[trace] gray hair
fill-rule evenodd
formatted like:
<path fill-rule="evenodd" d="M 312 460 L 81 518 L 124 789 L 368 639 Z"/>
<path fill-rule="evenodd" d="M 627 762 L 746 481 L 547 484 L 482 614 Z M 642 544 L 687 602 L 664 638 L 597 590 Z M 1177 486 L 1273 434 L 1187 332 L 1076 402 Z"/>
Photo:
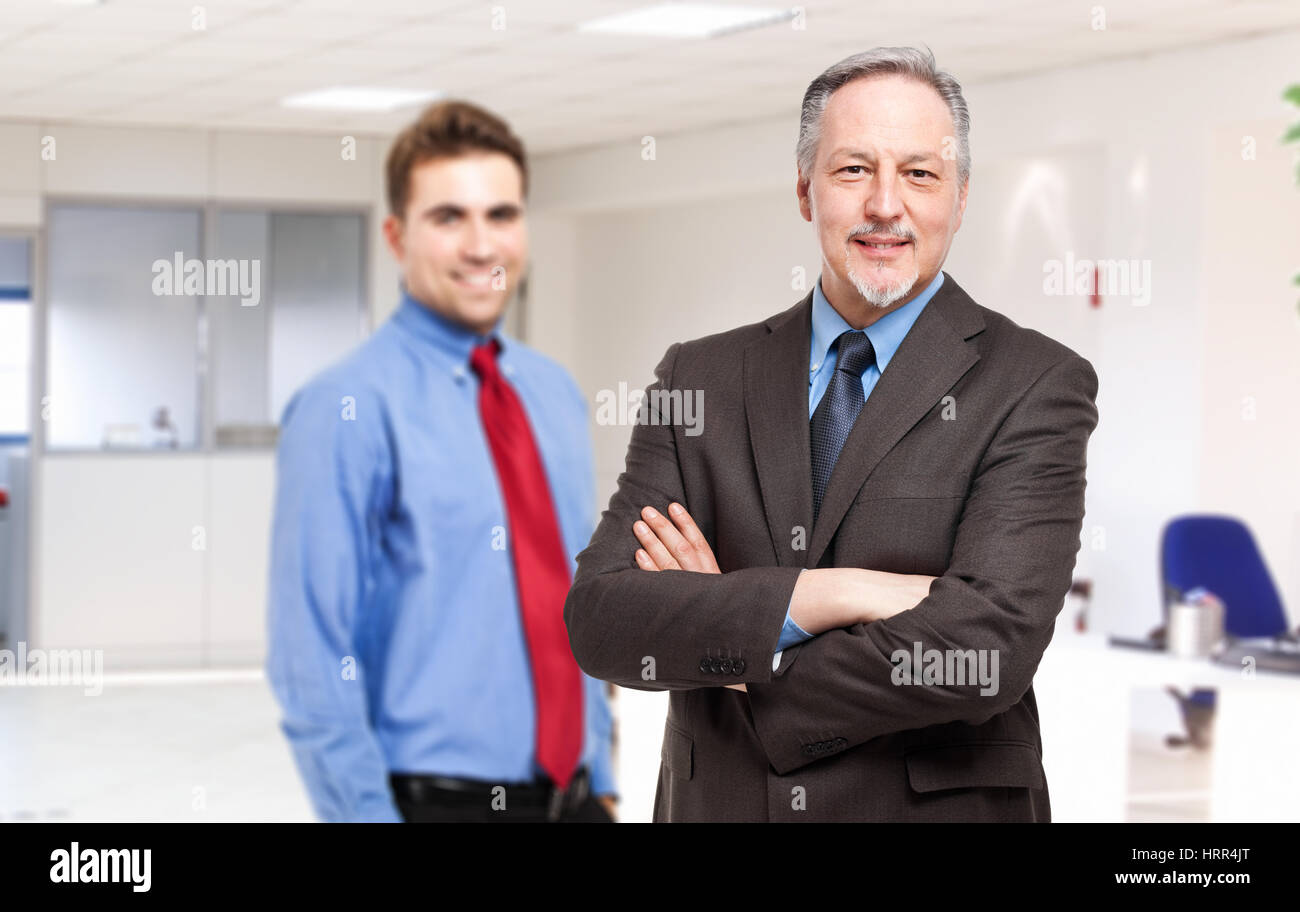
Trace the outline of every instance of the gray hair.
<path fill-rule="evenodd" d="M 956 133 L 958 179 L 962 185 L 968 180 L 970 170 L 969 130 L 970 120 L 969 111 L 959 83 L 948 72 L 937 70 L 933 53 L 927 48 L 923 50 L 911 47 L 878 47 L 871 50 L 850 56 L 833 65 L 810 83 L 803 99 L 796 154 L 799 170 L 806 178 L 811 175 L 821 134 L 821 123 L 825 108 L 832 94 L 847 83 L 860 79 L 878 76 L 899 75 L 914 79 L 933 88 L 949 107 Z"/>

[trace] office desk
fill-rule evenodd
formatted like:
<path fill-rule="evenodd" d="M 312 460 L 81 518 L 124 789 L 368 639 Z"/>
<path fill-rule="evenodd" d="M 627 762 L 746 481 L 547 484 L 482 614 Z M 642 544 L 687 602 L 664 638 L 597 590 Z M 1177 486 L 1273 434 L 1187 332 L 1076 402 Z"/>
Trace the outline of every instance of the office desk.
<path fill-rule="evenodd" d="M 1186 693 L 1196 686 L 1216 689 L 1217 709 L 1213 732 L 1211 821 L 1300 821 L 1300 676 L 1262 671 L 1249 678 L 1236 669 L 1202 660 L 1179 660 L 1165 653 L 1107 646 L 1105 635 L 1075 633 L 1061 622 L 1033 680 L 1042 726 L 1044 761 L 1055 821 L 1124 821 L 1126 814 L 1131 696 L 1136 688 L 1162 689 L 1171 685 Z"/>

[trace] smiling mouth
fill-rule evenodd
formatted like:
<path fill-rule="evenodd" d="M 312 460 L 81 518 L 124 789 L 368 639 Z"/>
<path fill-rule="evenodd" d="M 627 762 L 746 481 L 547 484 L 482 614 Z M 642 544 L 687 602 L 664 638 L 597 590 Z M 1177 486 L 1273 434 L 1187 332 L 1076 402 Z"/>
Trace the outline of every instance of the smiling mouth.
<path fill-rule="evenodd" d="M 854 239 L 854 243 L 858 244 L 868 249 L 877 250 L 890 250 L 899 247 L 905 246 L 912 242 L 904 240 L 902 241 L 880 242 L 872 242 L 861 239 Z"/>
<path fill-rule="evenodd" d="M 476 287 L 489 287 L 493 276 L 491 271 L 473 274 L 461 273 L 453 273 L 453 277 L 459 282 Z"/>

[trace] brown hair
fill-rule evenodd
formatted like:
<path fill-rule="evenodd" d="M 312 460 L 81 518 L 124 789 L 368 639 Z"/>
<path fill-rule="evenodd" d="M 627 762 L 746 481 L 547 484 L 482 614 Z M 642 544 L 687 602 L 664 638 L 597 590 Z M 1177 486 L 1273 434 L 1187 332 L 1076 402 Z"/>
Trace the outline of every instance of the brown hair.
<path fill-rule="evenodd" d="M 520 169 L 524 196 L 528 189 L 528 171 L 523 143 L 503 120 L 484 109 L 464 101 L 440 101 L 426 108 L 415 122 L 406 127 L 394 140 L 386 160 L 386 191 L 390 212 L 399 218 L 404 216 L 410 193 L 410 174 L 415 167 L 433 158 L 461 156 L 472 151 L 498 152 L 507 155 Z"/>

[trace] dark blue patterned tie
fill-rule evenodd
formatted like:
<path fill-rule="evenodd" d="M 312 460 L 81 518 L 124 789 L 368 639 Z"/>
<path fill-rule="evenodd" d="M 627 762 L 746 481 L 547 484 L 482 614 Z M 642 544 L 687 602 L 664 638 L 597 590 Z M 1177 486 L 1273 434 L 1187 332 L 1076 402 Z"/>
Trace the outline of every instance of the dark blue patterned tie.
<path fill-rule="evenodd" d="M 870 341 L 864 331 L 845 331 L 834 342 L 838 349 L 835 371 L 810 421 L 812 478 L 814 507 L 814 522 L 819 513 L 826 486 L 839 455 L 865 401 L 861 376 L 864 370 L 875 361 L 875 353 Z"/>

